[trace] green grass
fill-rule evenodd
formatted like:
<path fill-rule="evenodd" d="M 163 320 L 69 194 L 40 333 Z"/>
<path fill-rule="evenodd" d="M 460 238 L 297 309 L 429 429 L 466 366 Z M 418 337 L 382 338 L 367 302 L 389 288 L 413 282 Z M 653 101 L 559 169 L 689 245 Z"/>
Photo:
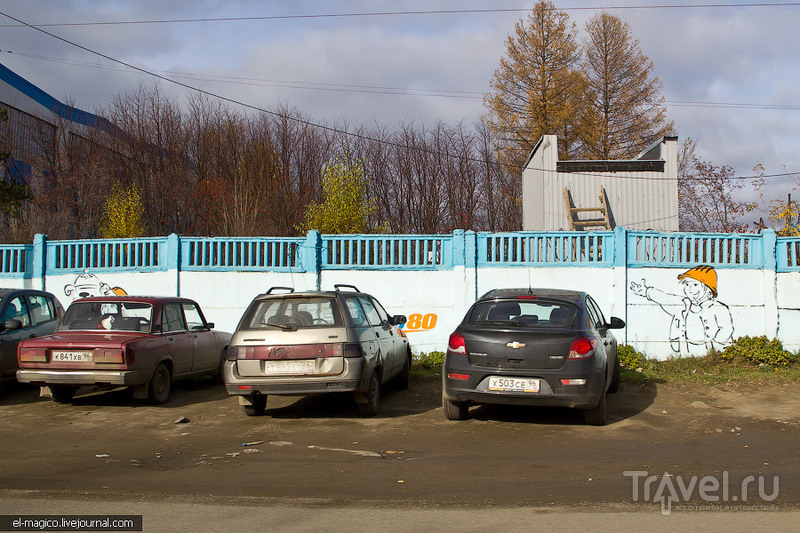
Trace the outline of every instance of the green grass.
<path fill-rule="evenodd" d="M 727 352 L 712 352 L 703 357 L 673 358 L 661 361 L 650 358 L 628 346 L 620 346 L 618 354 L 623 365 L 621 375 L 622 381 L 636 384 L 653 383 L 700 383 L 707 384 L 734 383 L 775 383 L 800 382 L 800 357 L 796 354 L 789 354 L 780 360 L 781 364 L 767 364 L 759 362 L 764 359 L 758 349 L 752 349 L 746 357 L 731 357 L 731 354 L 740 352 L 743 345 L 749 347 L 754 339 L 743 338 L 737 339 Z M 441 376 L 441 368 L 444 356 L 443 351 L 415 354 L 412 361 L 412 379 L 426 381 L 438 380 Z"/>
<path fill-rule="evenodd" d="M 444 356 L 444 352 L 432 352 L 426 353 L 414 354 L 412 359 L 411 376 L 413 380 L 438 380 L 441 376 L 441 372 Z"/>

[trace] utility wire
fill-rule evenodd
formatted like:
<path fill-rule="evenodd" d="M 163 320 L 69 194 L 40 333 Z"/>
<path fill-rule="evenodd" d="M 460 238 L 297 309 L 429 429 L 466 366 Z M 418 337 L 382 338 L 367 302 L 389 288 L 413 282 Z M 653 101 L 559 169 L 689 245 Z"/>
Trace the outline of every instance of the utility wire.
<path fill-rule="evenodd" d="M 317 19 L 380 17 L 413 16 L 444 15 L 470 15 L 516 13 L 528 13 L 532 8 L 497 8 L 491 9 L 418 10 L 332 13 L 229 17 L 212 17 L 115 21 L 99 21 L 64 23 L 52 23 L 32 24 L 37 27 L 111 26 L 116 25 L 173 24 L 220 22 L 240 22 Z M 800 2 L 782 2 L 752 3 L 737 4 L 715 3 L 691 4 L 619 5 L 597 6 L 584 6 L 555 8 L 559 11 L 614 10 L 644 10 L 689 9 L 749 8 L 772 7 L 800 7 Z M 0 28 L 25 27 L 26 23 L 20 22 L 14 25 L 0 25 Z"/>
<path fill-rule="evenodd" d="M 4 12 L 0 11 L 0 16 L 4 16 L 24 26 L 42 33 L 48 36 L 102 58 L 141 73 L 210 97 L 278 118 L 284 118 L 303 125 L 363 140 L 370 141 L 397 148 L 408 148 L 404 143 L 388 141 L 306 120 L 273 111 L 199 88 L 112 57 L 23 21 Z M 581 172 L 576 174 L 584 176 L 590 176 L 619 179 L 659 181 L 669 181 L 675 179 L 666 177 L 622 176 L 610 176 L 606 174 Z M 742 177 L 732 177 L 727 179 L 748 179 L 796 176 L 800 173 L 781 173 L 783 174 Z M 416 150 L 433 155 L 441 155 L 441 153 L 422 147 L 415 147 Z M 557 174 L 556 170 L 525 167 L 519 170 L 530 169 L 552 174 Z M 485 162 L 476 158 L 466 157 L 467 161 L 475 163 L 484 164 Z M 457 157 L 445 152 L 445 157 Z"/>
<path fill-rule="evenodd" d="M 452 89 L 421 89 L 374 85 L 340 84 L 291 80 L 279 80 L 247 77 L 214 75 L 168 71 L 150 71 L 173 77 L 192 80 L 261 87 L 265 86 L 320 91 L 429 97 L 482 100 L 484 93 L 477 91 L 468 91 Z M 800 105 L 766 104 L 723 102 L 714 102 L 663 100 L 670 107 L 686 107 L 730 109 L 755 109 L 791 111 L 800 110 Z M 56 58 L 1 49 L 0 53 L 6 53 L 40 60 L 129 73 L 130 69 L 94 63 Z"/>

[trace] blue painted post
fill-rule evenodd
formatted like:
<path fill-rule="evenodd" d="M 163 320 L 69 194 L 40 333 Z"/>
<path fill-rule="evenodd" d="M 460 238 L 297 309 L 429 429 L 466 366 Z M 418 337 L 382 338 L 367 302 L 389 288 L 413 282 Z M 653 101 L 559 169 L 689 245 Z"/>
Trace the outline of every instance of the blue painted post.
<path fill-rule="evenodd" d="M 621 313 L 620 318 L 628 322 L 628 302 L 627 298 L 628 290 L 628 232 L 626 228 L 622 227 L 615 227 L 613 235 L 613 240 L 609 240 L 612 245 L 612 252 L 613 264 L 615 288 L 614 287 L 615 300 L 611 310 L 612 313 Z M 627 344 L 627 327 L 617 334 L 621 343 Z"/>
<path fill-rule="evenodd" d="M 181 296 L 181 285 L 180 281 L 181 273 L 181 244 L 179 235 L 173 233 L 168 236 L 166 241 L 164 253 L 165 259 L 165 266 L 169 277 L 170 273 L 173 275 L 175 292 L 175 296 Z"/>
<path fill-rule="evenodd" d="M 316 290 L 321 290 L 322 249 L 322 241 L 321 234 L 316 230 L 310 230 L 307 235 L 305 243 L 302 247 L 301 258 L 301 266 L 304 272 L 315 272 L 315 278 Z"/>
<path fill-rule="evenodd" d="M 46 291 L 46 269 L 47 265 L 46 261 L 47 239 L 47 235 L 39 234 L 34 235 L 32 259 L 30 261 L 30 265 L 25 265 L 26 271 L 29 272 L 32 278 L 32 286 Z"/>
<path fill-rule="evenodd" d="M 777 295 L 777 237 L 774 229 L 764 229 L 761 234 L 763 253 L 764 300 L 764 330 L 766 335 L 770 338 L 777 337 L 779 322 L 779 313 Z"/>

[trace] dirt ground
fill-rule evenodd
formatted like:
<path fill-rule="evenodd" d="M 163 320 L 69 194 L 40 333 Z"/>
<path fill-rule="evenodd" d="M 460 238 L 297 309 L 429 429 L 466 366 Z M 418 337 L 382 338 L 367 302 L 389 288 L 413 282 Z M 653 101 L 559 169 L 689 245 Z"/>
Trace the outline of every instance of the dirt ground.
<path fill-rule="evenodd" d="M 410 390 L 384 390 L 378 417 L 359 419 L 351 395 L 270 398 L 265 417 L 248 417 L 222 387 L 200 380 L 176 384 L 169 402 L 162 406 L 148 406 L 122 392 L 81 395 L 69 406 L 38 398 L 38 390 L 9 385 L 0 396 L 0 495 L 31 498 L 68 495 L 99 499 L 138 498 L 143 501 L 176 495 L 189 501 L 282 502 L 322 505 L 378 504 L 428 506 L 566 506 L 589 509 L 657 507 L 652 492 L 665 477 L 687 481 L 694 476 L 730 481 L 729 500 L 738 501 L 742 481 L 749 476 L 766 479 L 766 489 L 777 497 L 768 503 L 781 509 L 800 508 L 800 384 L 762 386 L 634 385 L 624 383 L 618 393 L 609 396 L 609 424 L 599 427 L 583 425 L 581 413 L 567 409 L 482 406 L 471 409 L 469 421 L 454 422 L 442 417 L 439 382 L 413 382 Z M 657 476 L 648 501 L 643 496 L 643 483 L 648 476 Z M 754 482 L 748 502 L 760 503 Z M 684 502 L 699 499 L 696 485 Z M 779 494 L 774 494 L 773 476 L 779 476 Z M 632 485 L 638 484 L 638 502 Z"/>

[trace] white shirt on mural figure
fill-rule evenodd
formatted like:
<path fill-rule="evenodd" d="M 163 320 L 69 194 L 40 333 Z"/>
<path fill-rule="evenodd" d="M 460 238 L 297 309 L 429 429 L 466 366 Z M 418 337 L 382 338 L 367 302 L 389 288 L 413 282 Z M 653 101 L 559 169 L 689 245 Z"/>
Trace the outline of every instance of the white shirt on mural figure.
<path fill-rule="evenodd" d="M 673 351 L 681 355 L 703 356 L 711 349 L 721 350 L 732 341 L 734 329 L 731 314 L 727 305 L 717 300 L 717 276 L 713 267 L 702 265 L 693 268 L 679 275 L 678 279 L 683 289 L 683 295 L 672 294 L 646 284 L 646 280 L 642 278 L 641 283 L 631 282 L 632 292 L 657 304 L 672 317 L 669 332 L 670 345 Z"/>

